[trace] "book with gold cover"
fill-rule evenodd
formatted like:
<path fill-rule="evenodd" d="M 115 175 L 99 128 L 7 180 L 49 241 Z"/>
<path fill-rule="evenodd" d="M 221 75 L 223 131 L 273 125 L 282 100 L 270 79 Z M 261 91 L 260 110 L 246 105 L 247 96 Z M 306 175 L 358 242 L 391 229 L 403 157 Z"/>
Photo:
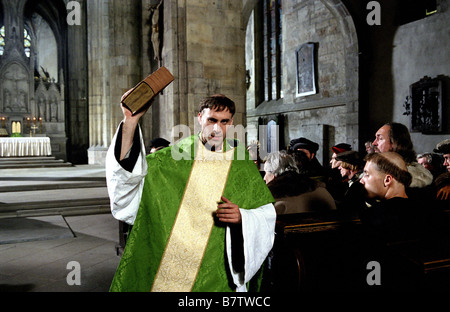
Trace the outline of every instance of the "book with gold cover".
<path fill-rule="evenodd" d="M 161 67 L 143 80 L 132 89 L 122 100 L 122 104 L 134 114 L 144 107 L 156 95 L 160 92 L 166 87 L 175 79 L 168 69 L 164 67 Z"/>

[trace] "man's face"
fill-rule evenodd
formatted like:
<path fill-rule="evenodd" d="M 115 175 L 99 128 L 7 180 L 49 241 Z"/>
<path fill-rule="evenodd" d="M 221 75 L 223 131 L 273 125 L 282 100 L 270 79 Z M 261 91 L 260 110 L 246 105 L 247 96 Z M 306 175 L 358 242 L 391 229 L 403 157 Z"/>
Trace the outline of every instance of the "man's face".
<path fill-rule="evenodd" d="M 442 165 L 446 166 L 448 172 L 450 172 L 450 154 L 445 154 L 443 155 L 444 159 L 444 164 Z"/>
<path fill-rule="evenodd" d="M 432 165 L 428 163 L 427 159 L 426 157 L 422 157 L 417 159 L 418 163 L 422 165 L 425 168 L 429 170 L 431 170 L 432 169 Z"/>
<path fill-rule="evenodd" d="M 350 176 L 351 172 L 351 170 L 346 168 L 343 168 L 340 164 L 339 167 L 338 167 L 340 171 L 341 176 L 344 177 Z"/>
<path fill-rule="evenodd" d="M 227 130 L 228 126 L 232 125 L 233 121 L 232 115 L 228 109 L 222 111 L 212 110 L 206 107 L 202 112 L 198 114 L 198 120 L 200 124 L 202 131 L 202 139 L 212 146 L 220 147 L 226 135 Z"/>
<path fill-rule="evenodd" d="M 333 153 L 330 161 L 331 167 L 332 169 L 337 168 L 339 167 L 341 162 L 337 160 L 336 159 L 337 154 L 335 153 Z"/>
<path fill-rule="evenodd" d="M 371 162 L 367 162 L 364 168 L 364 174 L 359 183 L 363 184 L 367 192 L 367 196 L 370 198 L 383 198 L 386 192 L 384 185 L 385 174 L 384 174 L 376 169 L 376 165 Z"/>
<path fill-rule="evenodd" d="M 375 152 L 385 152 L 392 151 L 393 149 L 393 145 L 390 141 L 389 134 L 390 126 L 386 125 L 385 125 L 379 129 L 376 133 L 376 138 L 373 142 L 373 146 L 375 147 Z"/>

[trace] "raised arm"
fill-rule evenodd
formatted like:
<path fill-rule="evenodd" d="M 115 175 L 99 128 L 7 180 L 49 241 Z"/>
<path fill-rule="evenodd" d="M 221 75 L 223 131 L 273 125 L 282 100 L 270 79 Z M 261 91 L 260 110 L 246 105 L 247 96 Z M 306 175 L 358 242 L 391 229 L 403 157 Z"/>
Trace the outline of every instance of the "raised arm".
<path fill-rule="evenodd" d="M 147 108 L 139 112 L 134 115 L 132 115 L 131 111 L 126 108 L 121 104 L 121 108 L 124 116 L 122 128 L 122 138 L 121 145 L 120 160 L 124 159 L 130 150 L 133 144 L 133 139 L 139 120 L 146 112 L 150 106 L 148 104 Z M 122 99 L 130 92 L 133 90 L 131 89 L 125 93 L 122 97 Z"/>
<path fill-rule="evenodd" d="M 140 117 L 145 114 L 145 110 L 133 116 L 130 111 L 121 105 L 123 110 L 124 118 L 113 138 L 106 157 L 106 176 L 108 191 L 111 202 L 111 210 L 114 217 L 129 224 L 133 224 L 137 213 L 141 197 L 145 177 L 147 173 L 147 165 L 145 157 L 145 148 L 138 122 Z"/>

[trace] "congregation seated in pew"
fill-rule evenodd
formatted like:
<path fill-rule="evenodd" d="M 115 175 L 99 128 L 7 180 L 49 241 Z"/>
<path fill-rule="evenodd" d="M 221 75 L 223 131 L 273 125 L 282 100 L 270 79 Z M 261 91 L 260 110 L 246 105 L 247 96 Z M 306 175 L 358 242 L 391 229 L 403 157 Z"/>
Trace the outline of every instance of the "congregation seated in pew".
<path fill-rule="evenodd" d="M 264 166 L 265 174 L 264 179 L 268 187 L 275 199 L 275 207 L 277 214 L 290 214 L 315 211 L 316 212 L 332 210 L 336 209 L 336 205 L 334 199 L 325 187 L 324 183 L 319 182 L 303 174 L 300 174 L 294 158 L 290 155 L 284 152 L 277 151 L 269 154 L 266 159 Z"/>
<path fill-rule="evenodd" d="M 352 197 L 347 195 L 349 183 L 344 189 L 334 188 L 326 189 L 333 184 L 327 183 L 325 187 L 320 181 L 330 179 L 332 175 L 318 178 L 310 172 L 311 160 L 301 148 L 307 147 L 310 142 L 304 138 L 292 140 L 288 151 L 270 153 L 264 162 L 265 180 L 274 197 L 277 219 L 275 244 L 266 261 L 266 271 L 263 283 L 265 291 L 332 290 L 336 289 L 365 291 L 380 290 L 396 291 L 425 289 L 442 291 L 450 289 L 450 213 L 447 203 L 450 198 L 450 140 L 441 141 L 433 152 L 442 154 L 447 172 L 440 175 L 433 184 L 428 177 L 433 175 L 414 161 L 415 152 L 408 132 L 404 125 L 389 122 L 377 131 L 373 150 L 362 160 L 356 151 L 344 154 L 338 160 L 348 164 L 340 169 L 347 172 L 353 162 L 355 174 L 348 177 L 351 183 Z M 367 266 L 370 261 L 376 261 L 382 269 L 382 283 L 376 288 L 367 284 Z M 358 171 L 367 165 L 366 161 L 370 163 L 364 175 Z M 318 196 L 319 191 L 328 191 L 328 195 Z M 409 176 L 407 181 L 399 176 Z M 312 150 L 316 151 L 318 146 L 314 145 Z M 299 168 L 304 163 L 307 167 Z"/>
<path fill-rule="evenodd" d="M 410 185 L 411 177 L 401 156 L 392 152 L 375 154 L 367 159 L 370 163 L 362 180 L 354 183 L 364 186 L 372 202 L 372 206 L 368 207 L 364 204 L 360 211 L 360 219 L 344 219 L 340 210 L 280 210 L 279 206 L 286 208 L 285 199 L 289 202 L 288 208 L 297 206 L 302 201 L 295 198 L 312 192 L 305 186 L 303 195 L 280 197 L 277 192 L 281 192 L 282 196 L 298 191 L 299 186 L 296 181 L 306 181 L 296 171 L 295 164 L 284 151 L 270 154 L 264 166 L 266 173 L 265 180 L 274 195 L 277 218 L 276 240 L 267 265 L 268 271 L 265 282 L 268 291 L 295 291 L 319 289 L 332 289 L 370 291 L 374 290 L 449 289 L 447 269 L 434 265 L 441 262 L 444 267 L 450 263 L 450 247 L 449 232 L 444 230 L 450 224 L 448 218 L 440 212 L 421 205 L 420 202 L 407 198 L 405 189 Z M 382 267 L 382 281 L 379 288 L 374 288 L 366 283 L 366 265 L 371 261 L 375 261 Z M 339 270 L 333 267 L 336 263 L 340 263 Z M 388 165 L 377 163 L 380 159 Z M 410 179 L 404 180 L 404 174 Z M 281 178 L 282 183 L 276 183 Z M 394 168 L 393 174 L 390 167 Z"/>

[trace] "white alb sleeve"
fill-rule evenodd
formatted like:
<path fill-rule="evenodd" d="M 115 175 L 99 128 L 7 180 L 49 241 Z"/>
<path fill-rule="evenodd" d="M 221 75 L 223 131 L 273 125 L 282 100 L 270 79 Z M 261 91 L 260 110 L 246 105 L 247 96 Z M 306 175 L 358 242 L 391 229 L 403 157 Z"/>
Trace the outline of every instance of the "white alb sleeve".
<path fill-rule="evenodd" d="M 246 285 L 257 272 L 260 268 L 273 246 L 275 235 L 275 229 L 276 213 L 273 204 L 268 204 L 255 209 L 240 209 L 242 220 L 242 230 L 244 245 L 244 251 L 245 263 L 244 272 L 235 272 L 233 268 L 231 254 L 231 237 L 230 228 L 227 226 L 226 237 L 226 244 L 229 267 L 238 292 L 247 292 Z"/>
<path fill-rule="evenodd" d="M 112 215 L 117 219 L 132 225 L 134 223 L 141 200 L 144 181 L 148 169 L 145 154 L 145 147 L 143 142 L 141 129 L 139 127 L 140 143 L 141 147 L 139 156 L 132 172 L 125 170 L 117 161 L 114 152 L 117 137 L 120 126 L 119 127 L 113 138 L 107 153 L 105 164 L 107 186 L 110 202 Z"/>

